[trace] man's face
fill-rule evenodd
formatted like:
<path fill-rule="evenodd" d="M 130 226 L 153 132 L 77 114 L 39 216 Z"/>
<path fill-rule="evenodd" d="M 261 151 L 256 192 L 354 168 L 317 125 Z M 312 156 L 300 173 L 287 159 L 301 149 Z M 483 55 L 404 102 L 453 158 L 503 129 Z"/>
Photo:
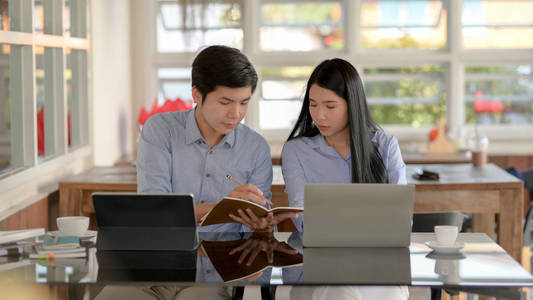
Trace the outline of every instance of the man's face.
<path fill-rule="evenodd" d="M 194 86 L 192 92 L 194 101 L 197 105 L 197 119 L 198 125 L 204 135 L 225 135 L 231 133 L 239 124 L 245 116 L 252 93 L 252 88 L 249 86 L 245 87 L 233 88 L 222 86 L 217 86 L 214 91 L 208 93 L 203 101 L 201 93 Z"/>

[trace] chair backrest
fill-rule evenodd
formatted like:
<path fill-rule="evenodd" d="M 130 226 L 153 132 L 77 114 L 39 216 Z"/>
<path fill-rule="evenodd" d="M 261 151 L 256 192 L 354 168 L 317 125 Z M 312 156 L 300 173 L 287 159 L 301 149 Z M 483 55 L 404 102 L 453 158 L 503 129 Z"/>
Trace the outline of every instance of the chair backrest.
<path fill-rule="evenodd" d="M 533 216 L 533 203 L 532 201 L 529 205 L 523 229 L 523 235 L 524 233 L 523 241 L 524 239 L 523 245 L 529 245 L 530 243 L 531 235 L 529 231 L 530 229 L 531 219 Z M 526 181 L 525 184 L 525 188 L 530 195 L 530 198 L 533 199 L 533 168 L 529 168 L 521 172 L 522 176 L 524 177 Z"/>
<path fill-rule="evenodd" d="M 434 226 L 441 225 L 449 225 L 458 226 L 460 232 L 462 229 L 462 227 L 465 216 L 461 213 L 456 211 L 446 211 L 444 212 L 418 212 L 413 214 L 412 232 L 434 232 Z"/>
<path fill-rule="evenodd" d="M 533 198 L 533 168 L 529 168 L 521 172 L 521 173 L 525 179 L 526 180 L 525 185 L 526 190 L 530 193 L 532 200 Z"/>

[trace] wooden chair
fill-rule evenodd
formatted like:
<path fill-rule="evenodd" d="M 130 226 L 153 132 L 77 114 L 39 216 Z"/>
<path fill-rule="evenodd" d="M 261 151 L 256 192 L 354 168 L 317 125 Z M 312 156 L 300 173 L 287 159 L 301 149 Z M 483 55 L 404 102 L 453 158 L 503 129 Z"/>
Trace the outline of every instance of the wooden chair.
<path fill-rule="evenodd" d="M 412 232 L 434 232 L 434 227 L 438 225 L 451 225 L 458 226 L 460 232 L 466 215 L 464 215 L 456 211 L 446 211 L 444 212 L 418 212 L 413 214 L 413 219 Z"/>

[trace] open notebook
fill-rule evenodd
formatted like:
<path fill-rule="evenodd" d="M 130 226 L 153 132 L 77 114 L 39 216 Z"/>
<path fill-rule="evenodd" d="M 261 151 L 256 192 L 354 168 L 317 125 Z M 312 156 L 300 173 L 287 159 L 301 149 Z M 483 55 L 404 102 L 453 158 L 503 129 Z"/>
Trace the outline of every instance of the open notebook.
<path fill-rule="evenodd" d="M 304 212 L 304 207 L 277 207 L 270 210 L 256 203 L 246 200 L 228 197 L 225 197 L 208 213 L 200 220 L 200 226 L 204 226 L 225 223 L 235 223 L 228 215 L 231 214 L 238 216 L 238 209 L 246 210 L 247 208 L 251 209 L 254 214 L 259 217 L 264 217 L 270 212 L 276 214 L 290 212 Z"/>

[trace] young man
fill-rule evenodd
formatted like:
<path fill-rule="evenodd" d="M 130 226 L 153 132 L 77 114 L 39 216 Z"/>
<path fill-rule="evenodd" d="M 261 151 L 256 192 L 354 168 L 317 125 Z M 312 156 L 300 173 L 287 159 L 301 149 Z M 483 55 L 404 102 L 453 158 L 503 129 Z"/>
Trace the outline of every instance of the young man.
<path fill-rule="evenodd" d="M 150 118 L 143 128 L 138 146 L 137 167 L 138 192 L 189 193 L 194 195 L 197 221 L 213 208 L 223 197 L 227 196 L 245 199 L 266 205 L 271 197 L 272 166 L 269 146 L 264 138 L 244 125 L 240 123 L 245 116 L 250 98 L 257 85 L 257 74 L 251 63 L 239 50 L 224 46 L 211 46 L 200 52 L 195 59 L 192 66 L 192 95 L 197 108 L 184 112 L 173 112 L 158 114 Z M 230 215 L 234 221 L 244 224 L 252 230 L 269 231 L 279 222 L 297 215 L 288 214 L 259 218 L 249 211 L 240 211 L 238 215 Z M 210 226 L 200 229 L 219 231 L 240 231 L 241 224 L 230 223 Z M 232 181 L 231 177 L 244 184 L 239 185 Z"/>

